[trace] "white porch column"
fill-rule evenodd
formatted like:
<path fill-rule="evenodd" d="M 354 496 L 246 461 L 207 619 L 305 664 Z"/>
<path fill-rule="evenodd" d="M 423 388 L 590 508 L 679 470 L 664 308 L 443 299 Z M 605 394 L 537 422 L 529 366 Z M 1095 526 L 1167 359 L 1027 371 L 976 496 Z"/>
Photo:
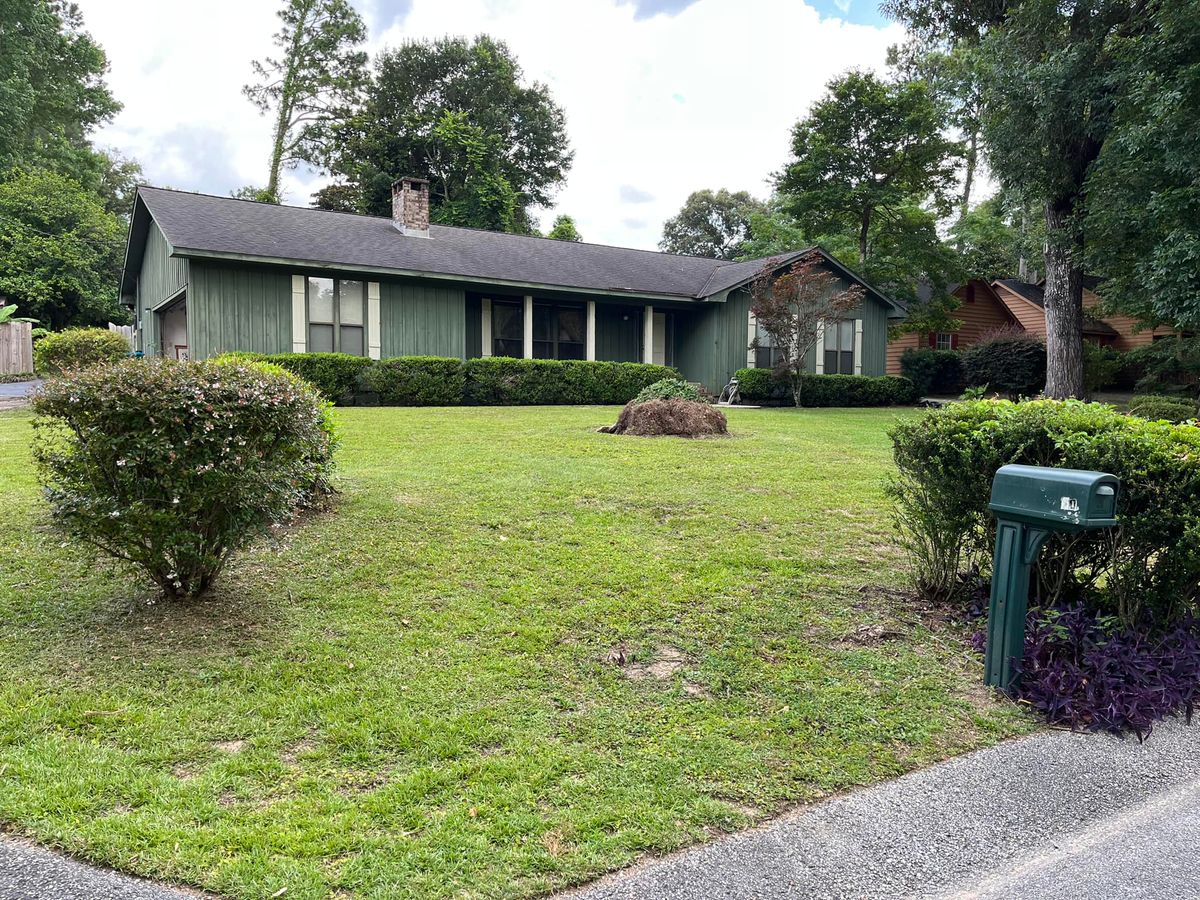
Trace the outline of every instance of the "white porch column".
<path fill-rule="evenodd" d="M 586 335 L 585 340 L 586 352 L 585 357 L 587 361 L 594 361 L 596 358 L 596 331 L 595 326 L 596 318 L 595 301 L 589 300 L 586 305 Z"/>
<path fill-rule="evenodd" d="M 654 345 L 654 309 L 651 305 L 644 308 L 643 329 L 643 363 L 653 363 Z"/>
<path fill-rule="evenodd" d="M 863 319 L 856 319 L 854 322 L 854 374 L 862 374 L 863 362 L 862 358 L 863 338 Z"/>
<path fill-rule="evenodd" d="M 825 325 L 823 321 L 818 325 L 817 336 L 814 351 L 814 370 L 815 374 L 824 374 L 824 341 Z"/>
<path fill-rule="evenodd" d="M 381 356 L 381 322 L 380 299 L 380 284 L 376 282 L 367 282 L 367 327 L 368 357 L 373 360 L 379 360 Z"/>
<path fill-rule="evenodd" d="M 533 297 L 528 295 L 524 297 L 523 316 L 523 355 L 525 359 L 533 359 Z"/>
<path fill-rule="evenodd" d="M 307 348 L 306 295 L 306 278 L 302 275 L 292 275 L 292 353 L 305 353 Z"/>
<path fill-rule="evenodd" d="M 751 309 L 748 314 L 747 360 L 746 364 L 747 368 L 756 368 L 756 353 L 754 343 L 757 335 L 756 330 L 756 317 Z"/>
<path fill-rule="evenodd" d="M 480 300 L 482 313 L 481 320 L 481 357 L 492 357 L 493 340 L 492 337 L 492 300 L 489 298 L 484 298 Z"/>

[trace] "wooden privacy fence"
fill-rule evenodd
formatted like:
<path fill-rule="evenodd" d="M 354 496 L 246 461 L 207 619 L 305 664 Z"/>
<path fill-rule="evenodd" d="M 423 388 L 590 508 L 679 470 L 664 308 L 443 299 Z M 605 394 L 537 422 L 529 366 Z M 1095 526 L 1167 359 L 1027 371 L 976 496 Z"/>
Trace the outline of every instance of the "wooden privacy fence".
<path fill-rule="evenodd" d="M 120 326 L 110 322 L 108 324 L 108 330 L 122 335 L 130 345 L 131 352 L 134 348 L 134 336 L 135 334 L 133 325 L 128 325 Z"/>
<path fill-rule="evenodd" d="M 0 324 L 0 374 L 32 373 L 33 369 L 32 323 L 24 322 L 9 322 Z"/>

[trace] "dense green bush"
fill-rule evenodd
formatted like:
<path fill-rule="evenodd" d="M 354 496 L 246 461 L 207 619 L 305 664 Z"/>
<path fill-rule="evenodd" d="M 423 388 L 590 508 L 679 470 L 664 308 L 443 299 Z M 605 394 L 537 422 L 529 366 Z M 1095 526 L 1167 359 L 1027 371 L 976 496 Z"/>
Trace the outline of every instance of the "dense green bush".
<path fill-rule="evenodd" d="M 35 414 L 35 459 L 55 524 L 72 536 L 142 568 L 170 598 L 202 595 L 235 551 L 269 526 L 287 520 L 297 508 L 314 502 L 329 483 L 334 445 L 329 429 L 328 408 L 313 389 L 293 376 L 238 362 L 223 364 L 130 359 L 107 367 L 94 367 L 50 380 L 33 400 Z"/>
<path fill-rule="evenodd" d="M 1045 606 L 1081 601 L 1102 612 L 1120 615 L 1125 622 L 1168 622 L 1195 610 L 1200 584 L 1200 427 L 1150 422 L 1121 414 L 1107 405 L 1039 400 L 1018 404 L 1007 401 L 965 401 L 898 424 L 891 430 L 897 473 L 888 490 L 894 500 L 901 537 L 912 557 L 918 588 L 933 596 L 956 596 L 962 573 L 990 571 L 995 529 L 988 507 L 992 477 L 1000 466 L 1012 463 L 1108 471 L 1123 481 L 1118 503 L 1118 530 L 1052 538 L 1041 553 L 1034 580 L 1035 602 Z"/>
<path fill-rule="evenodd" d="M 358 388 L 360 375 L 374 363 L 368 358 L 339 353 L 287 353 L 267 356 L 265 359 L 301 376 L 327 398 L 335 403 L 347 403 L 352 401 Z"/>
<path fill-rule="evenodd" d="M 1109 347 L 1102 347 L 1086 340 L 1083 345 L 1084 390 L 1087 397 L 1091 397 L 1097 392 L 1113 387 L 1118 384 L 1125 366 L 1125 358 L 1123 354 Z"/>
<path fill-rule="evenodd" d="M 462 404 L 465 390 L 465 377 L 462 361 L 456 358 L 414 356 L 387 359 L 362 370 L 359 380 L 359 389 L 366 394 L 364 399 L 387 406 L 453 406 Z"/>
<path fill-rule="evenodd" d="M 1150 420 L 1163 420 L 1174 423 L 1178 423 L 1196 419 L 1200 414 L 1197 403 L 1193 400 L 1183 397 L 1147 394 L 1136 396 L 1130 401 L 1129 410 L 1131 414 Z"/>
<path fill-rule="evenodd" d="M 811 374 L 804 377 L 801 402 L 807 407 L 853 407 L 905 405 L 914 403 L 919 395 L 910 379 L 893 376 L 820 375 Z M 786 378 L 777 378 L 770 369 L 741 369 L 736 372 L 742 401 L 748 404 L 766 404 L 793 405 L 790 386 Z"/>
<path fill-rule="evenodd" d="M 462 364 L 465 377 L 465 402 L 472 405 L 598 404 L 622 405 L 635 397 L 642 389 L 664 378 L 679 377 L 674 369 L 663 366 L 633 363 L 542 360 L 489 357 L 469 360 Z"/>
<path fill-rule="evenodd" d="M 963 364 L 961 354 L 954 350 L 940 350 L 927 348 L 907 348 L 901 356 L 900 363 L 902 375 L 913 382 L 918 395 L 935 394 L 956 394 L 962 389 L 964 382 Z"/>
<path fill-rule="evenodd" d="M 115 362 L 129 356 L 130 348 L 125 338 L 118 333 L 99 328 L 75 328 L 49 334 L 34 344 L 34 361 L 37 372 L 50 375 L 105 362 Z"/>
<path fill-rule="evenodd" d="M 667 378 L 655 382 L 638 393 L 632 402 L 641 403 L 654 399 L 680 399 L 698 402 L 702 399 L 700 392 L 695 387 L 679 378 Z"/>
<path fill-rule="evenodd" d="M 986 386 L 992 391 L 1004 394 L 1013 399 L 1037 396 L 1045 389 L 1047 358 L 1045 343 L 1031 335 L 1017 332 L 1000 334 L 977 343 L 962 354 L 965 381 L 968 386 Z"/>
<path fill-rule="evenodd" d="M 1200 393 L 1200 336 L 1190 337 L 1168 336 L 1156 340 L 1152 343 L 1135 349 L 1125 354 L 1126 370 L 1137 374 L 1136 387 L 1138 391 L 1150 394 L 1173 394 L 1194 398 Z"/>

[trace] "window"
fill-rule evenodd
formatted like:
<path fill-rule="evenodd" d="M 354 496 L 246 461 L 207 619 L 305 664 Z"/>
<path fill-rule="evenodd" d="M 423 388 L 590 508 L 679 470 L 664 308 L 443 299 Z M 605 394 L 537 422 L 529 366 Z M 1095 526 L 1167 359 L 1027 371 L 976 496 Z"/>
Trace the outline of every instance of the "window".
<path fill-rule="evenodd" d="M 307 283 L 308 327 L 308 351 L 313 352 L 338 352 L 361 356 L 365 355 L 366 346 L 365 325 L 365 284 L 360 281 L 344 281 L 327 278 L 309 277 Z"/>
<path fill-rule="evenodd" d="M 935 348 L 939 350 L 949 350 L 953 349 L 953 334 L 949 333 L 937 333 L 935 341 Z"/>
<path fill-rule="evenodd" d="M 854 348 L 855 326 L 854 320 L 840 320 L 825 323 L 823 348 L 824 354 L 824 373 L 829 374 L 854 374 Z"/>
<path fill-rule="evenodd" d="M 493 343 L 492 356 L 520 358 L 523 356 L 523 305 L 519 302 L 492 301 L 492 329 Z"/>
<path fill-rule="evenodd" d="M 585 356 L 585 343 L 586 321 L 584 308 L 577 306 L 535 303 L 533 307 L 533 357 L 541 359 L 582 360 Z"/>
<path fill-rule="evenodd" d="M 761 324 L 756 322 L 756 335 L 755 368 L 772 369 L 782 360 L 782 352 L 775 346 L 772 338 L 763 328 Z"/>

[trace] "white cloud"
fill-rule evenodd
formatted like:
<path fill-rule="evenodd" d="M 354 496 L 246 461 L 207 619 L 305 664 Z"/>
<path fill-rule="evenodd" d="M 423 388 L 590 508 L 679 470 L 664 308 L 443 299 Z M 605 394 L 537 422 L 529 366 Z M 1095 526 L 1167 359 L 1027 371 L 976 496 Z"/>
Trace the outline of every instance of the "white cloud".
<path fill-rule="evenodd" d="M 573 215 L 586 240 L 649 248 L 656 247 L 663 221 L 675 213 L 692 190 L 723 187 L 766 196 L 770 177 L 787 159 L 790 128 L 836 74 L 850 67 L 882 69 L 887 46 L 903 38 L 899 25 L 880 28 L 821 17 L 811 6 L 789 0 L 699 0 L 672 14 L 683 3 L 620 3 L 615 0 L 410 0 L 363 0 L 362 9 L 375 29 L 371 50 L 413 39 L 485 32 L 509 43 L 529 79 L 546 82 L 564 110 L 576 161 L 554 207 L 541 215 L 546 224 L 559 212 Z M 110 84 L 126 108 L 98 140 L 138 158 L 152 182 L 219 193 L 265 180 L 270 125 L 241 94 L 253 58 L 268 54 L 277 23 L 270 0 L 209 0 L 204 5 L 175 0 L 131 4 L 128 0 L 81 0 L 86 25 L 107 50 L 112 64 Z M 284 179 L 289 202 L 305 204 L 318 181 L 308 172 L 292 172 Z"/>

